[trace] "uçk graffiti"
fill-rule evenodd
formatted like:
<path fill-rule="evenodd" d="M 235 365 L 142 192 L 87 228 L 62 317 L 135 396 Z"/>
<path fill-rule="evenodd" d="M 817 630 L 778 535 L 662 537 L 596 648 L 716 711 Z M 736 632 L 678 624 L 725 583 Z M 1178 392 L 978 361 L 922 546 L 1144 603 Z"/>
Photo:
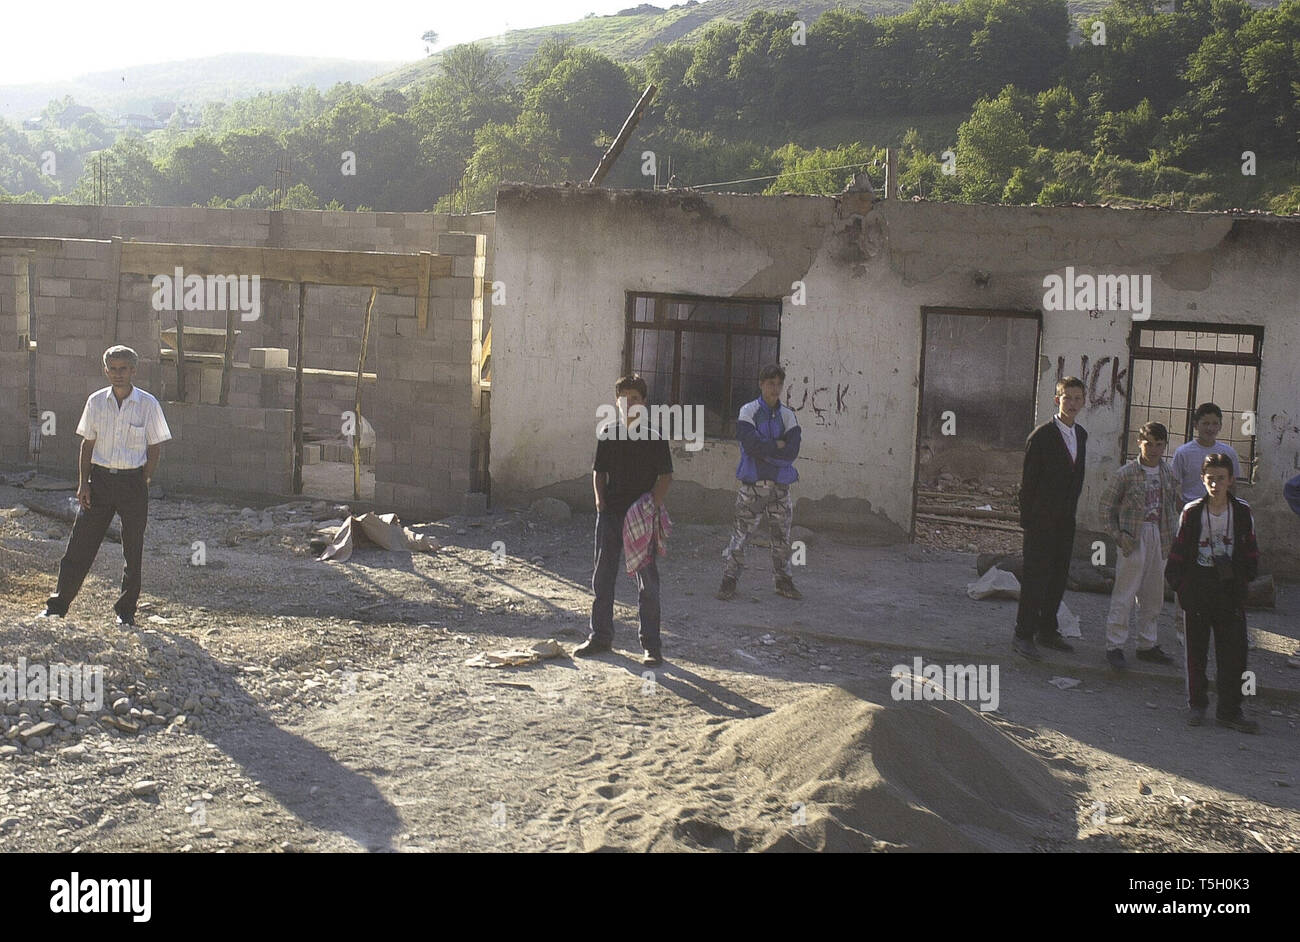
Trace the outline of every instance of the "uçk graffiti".
<path fill-rule="evenodd" d="M 793 381 L 787 386 L 785 400 L 786 406 L 797 413 L 811 407 L 816 425 L 824 427 L 834 426 L 836 416 L 846 413 L 848 409 L 847 400 L 851 387 L 848 382 L 837 382 L 834 387 L 817 385 L 817 380 L 815 372 L 812 377 L 805 376 L 799 381 Z"/>
<path fill-rule="evenodd" d="M 1088 404 L 1093 407 L 1102 406 L 1113 407 L 1119 398 L 1127 399 L 1126 381 L 1128 374 L 1128 368 L 1120 369 L 1120 358 L 1107 356 L 1090 365 L 1089 355 L 1080 355 L 1080 369 L 1076 375 L 1085 383 Z M 1057 356 L 1056 381 L 1058 382 L 1066 376 L 1064 356 Z M 1110 375 L 1108 384 L 1104 384 L 1102 389 L 1097 389 L 1106 364 L 1110 364 Z"/>

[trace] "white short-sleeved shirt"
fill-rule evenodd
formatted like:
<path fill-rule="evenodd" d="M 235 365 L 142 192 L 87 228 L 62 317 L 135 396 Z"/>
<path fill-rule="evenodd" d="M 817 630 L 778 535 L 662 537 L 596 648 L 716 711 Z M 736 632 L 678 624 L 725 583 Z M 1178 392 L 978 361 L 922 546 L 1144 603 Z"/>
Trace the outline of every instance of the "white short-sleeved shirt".
<path fill-rule="evenodd" d="M 88 398 L 76 431 L 79 436 L 95 442 L 91 463 L 114 469 L 133 469 L 143 466 L 147 459 L 147 447 L 167 441 L 172 437 L 160 405 L 154 396 L 135 386 L 119 407 L 111 386 L 97 391 Z"/>
<path fill-rule="evenodd" d="M 1234 480 L 1242 477 L 1241 467 L 1238 454 L 1232 446 L 1224 442 L 1217 442 L 1208 448 L 1193 439 L 1176 448 L 1172 468 L 1182 493 L 1183 499 L 1188 502 L 1205 496 L 1206 492 L 1201 475 L 1202 464 L 1208 455 L 1218 453 L 1227 455 L 1231 460 Z"/>

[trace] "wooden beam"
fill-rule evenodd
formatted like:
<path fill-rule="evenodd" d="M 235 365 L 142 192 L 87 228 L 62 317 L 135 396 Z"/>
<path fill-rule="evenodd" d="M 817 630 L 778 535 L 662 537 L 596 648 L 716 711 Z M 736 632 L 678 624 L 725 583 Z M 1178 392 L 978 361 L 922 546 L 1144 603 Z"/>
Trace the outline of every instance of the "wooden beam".
<path fill-rule="evenodd" d="M 120 343 L 119 333 L 119 299 L 122 249 L 122 239 L 118 237 L 110 238 L 113 270 L 112 285 L 112 293 L 109 300 L 112 308 L 113 332 L 113 344 Z"/>
<path fill-rule="evenodd" d="M 611 169 L 643 115 L 644 111 L 656 93 L 656 87 L 652 84 L 647 86 L 643 94 L 630 113 L 612 144 L 603 156 L 588 182 L 592 185 L 599 185 Z"/>
<path fill-rule="evenodd" d="M 73 239 L 38 237 L 0 236 L 0 255 L 15 254 L 20 252 L 54 256 L 62 254 L 65 250 L 65 244 L 69 242 L 90 242 L 108 245 L 111 240 L 88 239 Z"/>
<path fill-rule="evenodd" d="M 365 285 L 389 289 L 417 288 L 423 272 L 428 279 L 452 276 L 452 256 L 429 254 L 427 261 L 416 253 L 359 252 L 214 245 L 126 242 L 123 246 L 121 269 L 122 274 L 171 275 L 178 266 L 188 275 L 209 275 L 256 274 L 267 280 L 334 285 Z M 177 285 L 174 289 L 179 296 L 183 286 Z"/>
<path fill-rule="evenodd" d="M 354 500 L 360 500 L 360 453 L 363 424 L 361 408 L 361 390 L 373 309 L 378 293 L 378 287 L 372 287 L 369 301 L 365 312 L 356 382 L 354 412 L 355 425 L 353 439 Z"/>
<path fill-rule="evenodd" d="M 298 287 L 297 330 L 297 344 L 295 358 L 294 429 L 294 450 L 292 490 L 295 495 L 303 493 L 303 385 L 304 357 L 303 352 L 305 329 L 305 307 L 307 291 L 307 283 L 300 283 Z"/>
<path fill-rule="evenodd" d="M 185 364 L 184 341 L 184 321 L 183 310 L 179 309 L 175 311 L 176 317 L 176 361 L 177 383 L 177 401 L 185 403 L 186 395 L 184 370 Z"/>
<path fill-rule="evenodd" d="M 236 310 L 228 310 L 226 316 L 226 325 L 225 338 L 222 361 L 222 371 L 218 405 L 226 406 L 228 402 L 236 334 L 235 326 Z"/>
<path fill-rule="evenodd" d="M 1012 524 L 989 520 L 955 518 L 940 515 L 917 513 L 914 518 L 918 521 L 955 525 L 1017 533 L 1023 533 L 1021 527 Z"/>
<path fill-rule="evenodd" d="M 417 291 L 417 313 L 418 329 L 422 332 L 426 330 L 427 326 L 429 302 L 429 278 L 434 254 L 423 250 L 420 254 L 420 270 Z"/>

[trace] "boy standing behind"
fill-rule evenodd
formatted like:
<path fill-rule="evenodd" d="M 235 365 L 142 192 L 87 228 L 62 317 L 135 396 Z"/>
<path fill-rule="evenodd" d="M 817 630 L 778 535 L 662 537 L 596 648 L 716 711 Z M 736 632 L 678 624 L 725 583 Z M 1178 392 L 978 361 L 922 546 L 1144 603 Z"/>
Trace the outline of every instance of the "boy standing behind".
<path fill-rule="evenodd" d="M 1241 470 L 1238 455 L 1230 445 L 1217 442 L 1217 436 L 1222 428 L 1223 416 L 1221 409 L 1214 402 L 1205 402 L 1198 406 L 1193 415 L 1194 438 L 1179 446 L 1174 455 L 1172 469 L 1179 482 L 1184 505 L 1204 497 L 1206 493 L 1202 481 L 1202 465 L 1208 455 L 1217 453 L 1226 455 L 1231 459 L 1232 481 L 1240 477 Z M 1176 636 L 1180 644 L 1184 643 L 1185 629 L 1185 614 L 1182 606 L 1175 603 L 1175 626 Z"/>
<path fill-rule="evenodd" d="M 1041 660 L 1035 641 L 1052 650 L 1069 652 L 1074 649 L 1060 637 L 1056 615 L 1065 591 L 1075 532 L 1075 517 L 1084 477 L 1087 431 L 1074 421 L 1084 405 L 1085 391 L 1083 382 L 1074 376 L 1057 381 L 1054 401 L 1058 412 L 1051 420 L 1037 427 L 1028 437 L 1019 500 L 1023 540 L 1024 572 L 1013 643 L 1015 651 L 1030 660 Z"/>
<path fill-rule="evenodd" d="M 724 575 L 716 597 L 723 601 L 735 596 L 738 576 L 744 567 L 744 548 L 749 536 L 765 516 L 768 520 L 772 562 L 775 574 L 775 589 L 778 594 L 796 600 L 803 597 L 792 581 L 790 533 L 793 512 L 788 486 L 799 479 L 793 464 L 800 450 L 801 431 L 793 411 L 781 403 L 780 397 L 784 386 L 785 372 L 778 364 L 764 366 L 759 375 L 760 397 L 739 409 L 737 432 L 741 447 L 741 457 L 736 474 L 740 484 L 737 497 L 735 523 L 731 539 L 724 551 Z"/>
<path fill-rule="evenodd" d="M 1158 646 L 1157 621 L 1164 602 L 1164 569 L 1183 504 L 1176 479 L 1161 459 L 1169 439 L 1166 426 L 1152 421 L 1138 429 L 1139 458 L 1122 468 L 1101 499 L 1101 517 L 1119 550 L 1106 634 L 1106 659 L 1113 669 L 1122 670 L 1126 666 L 1123 651 L 1128 635 L 1129 617 L 1136 598 L 1139 616 L 1137 659 L 1169 665 L 1174 660 Z"/>

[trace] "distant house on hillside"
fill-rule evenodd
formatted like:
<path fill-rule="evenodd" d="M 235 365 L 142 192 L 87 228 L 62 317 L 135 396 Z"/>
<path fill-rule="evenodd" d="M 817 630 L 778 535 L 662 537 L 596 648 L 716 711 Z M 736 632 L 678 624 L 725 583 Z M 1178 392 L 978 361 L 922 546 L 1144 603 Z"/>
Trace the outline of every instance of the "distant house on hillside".
<path fill-rule="evenodd" d="M 127 114 L 121 118 L 119 124 L 122 128 L 143 132 L 161 129 L 165 124 L 154 117 L 140 114 Z"/>
<path fill-rule="evenodd" d="M 44 125 L 44 121 L 43 117 L 38 115 L 24 119 L 23 124 L 23 130 L 28 131 L 35 131 L 43 129 Z"/>

